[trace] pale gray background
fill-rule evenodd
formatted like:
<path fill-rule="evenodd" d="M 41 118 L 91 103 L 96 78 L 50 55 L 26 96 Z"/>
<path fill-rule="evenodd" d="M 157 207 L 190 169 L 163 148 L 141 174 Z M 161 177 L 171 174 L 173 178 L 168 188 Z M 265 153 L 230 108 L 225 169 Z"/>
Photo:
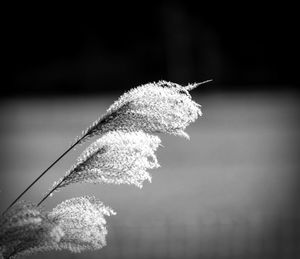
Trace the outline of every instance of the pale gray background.
<path fill-rule="evenodd" d="M 152 184 L 146 182 L 142 190 L 133 186 L 99 185 L 85 184 L 68 186 L 45 202 L 45 208 L 50 209 L 60 202 L 71 197 L 92 194 L 114 209 L 118 214 L 108 219 L 107 247 L 95 252 L 80 254 L 72 254 L 68 252 L 54 252 L 35 255 L 29 258 L 97 258 L 295 258 L 300 255 L 299 248 L 299 152 L 298 95 L 294 92 L 253 92 L 241 94 L 206 94 L 202 96 L 194 94 L 195 100 L 201 104 L 204 116 L 187 129 L 191 140 L 171 136 L 161 135 L 163 147 L 156 152 L 162 168 L 151 171 L 153 178 Z M 73 141 L 76 136 L 100 115 L 104 113 L 107 108 L 123 92 L 92 98 L 56 98 L 40 99 L 36 98 L 18 99 L 8 98 L 2 101 L 0 114 L 1 124 L 1 156 L 0 191 L 1 211 L 5 209 L 14 198 Z M 44 177 L 24 198 L 36 203 L 52 184 L 56 180 L 63 175 L 87 144 L 69 154 Z"/>

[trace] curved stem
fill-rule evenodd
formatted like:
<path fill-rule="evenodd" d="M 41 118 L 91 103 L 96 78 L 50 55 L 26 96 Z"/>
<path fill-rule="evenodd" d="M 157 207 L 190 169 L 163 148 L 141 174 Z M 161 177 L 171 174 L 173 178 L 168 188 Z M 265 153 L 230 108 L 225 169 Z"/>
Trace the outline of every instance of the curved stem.
<path fill-rule="evenodd" d="M 60 184 L 58 184 L 53 188 L 52 189 L 52 190 L 47 193 L 37 205 L 37 207 L 41 205 L 56 189 L 60 187 L 60 186 L 67 177 L 66 175 L 59 183 Z"/>
<path fill-rule="evenodd" d="M 2 215 L 6 213 L 23 195 L 41 178 L 43 176 L 60 160 L 71 150 L 86 137 L 86 134 L 80 138 L 73 144 L 63 153 L 45 170 L 25 189 L 9 206 L 2 214 Z"/>

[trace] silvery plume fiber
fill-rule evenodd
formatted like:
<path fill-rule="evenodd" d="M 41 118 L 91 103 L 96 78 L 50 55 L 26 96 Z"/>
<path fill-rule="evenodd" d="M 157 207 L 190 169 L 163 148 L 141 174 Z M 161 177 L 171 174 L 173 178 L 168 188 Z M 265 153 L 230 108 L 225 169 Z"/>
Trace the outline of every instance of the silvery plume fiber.
<path fill-rule="evenodd" d="M 193 101 L 188 91 L 198 86 L 200 84 L 192 84 L 184 87 L 174 83 L 165 81 L 160 81 L 156 83 L 149 83 L 132 89 L 124 94 L 114 103 L 110 106 L 106 113 L 92 124 L 83 134 L 80 138 L 80 142 L 96 135 L 100 135 L 109 131 L 120 130 L 128 132 L 142 130 L 149 133 L 166 133 L 188 137 L 184 130 L 190 123 L 195 121 L 201 114 L 200 105 Z"/>
<path fill-rule="evenodd" d="M 43 251 L 68 249 L 73 252 L 80 252 L 86 250 L 93 250 L 100 249 L 107 244 L 105 238 L 107 233 L 105 216 L 115 215 L 114 211 L 93 197 L 88 196 L 73 198 L 63 202 L 55 207 L 51 212 L 46 212 L 32 204 L 18 203 L 0 218 L 0 258 L 13 258 L 32 254 Z"/>
<path fill-rule="evenodd" d="M 47 213 L 38 208 L 32 204 L 21 202 L 18 203 L 3 215 L 0 217 L 0 257 L 7 258 L 11 258 L 22 255 L 25 255 L 41 251 L 51 250 L 56 248 L 58 243 L 64 234 L 62 230 L 52 219 L 48 217 Z"/>
<path fill-rule="evenodd" d="M 75 198 L 65 201 L 58 205 L 49 213 L 49 217 L 64 231 L 64 235 L 57 246 L 61 249 L 67 249 L 73 252 L 80 252 L 84 250 L 93 250 L 100 249 L 107 244 L 105 238 L 107 233 L 105 216 L 115 215 L 116 213 L 110 208 L 103 205 L 103 203 L 89 196 Z"/>
<path fill-rule="evenodd" d="M 159 167 L 155 153 L 156 150 L 160 144 L 160 139 L 156 136 L 150 135 L 141 131 L 133 132 L 112 131 L 105 134 L 89 146 L 80 156 L 76 164 L 68 171 L 63 179 L 58 181 L 54 186 L 64 187 L 72 183 L 96 183 L 133 184 L 141 188 L 143 181 L 147 180 L 151 181 L 151 176 L 146 170 Z"/>

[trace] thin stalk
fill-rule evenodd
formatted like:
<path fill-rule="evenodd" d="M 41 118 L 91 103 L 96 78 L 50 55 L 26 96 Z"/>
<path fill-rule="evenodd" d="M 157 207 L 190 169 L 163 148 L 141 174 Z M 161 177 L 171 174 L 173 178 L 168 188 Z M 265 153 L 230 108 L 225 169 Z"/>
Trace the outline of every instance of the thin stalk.
<path fill-rule="evenodd" d="M 37 205 L 37 207 L 41 205 L 56 189 L 60 187 L 63 182 L 73 174 L 76 172 L 74 171 L 72 171 L 72 172 L 64 177 L 63 178 L 60 182 L 47 193 Z M 137 157 L 129 166 L 129 171 L 133 166 L 134 164 L 137 159 Z"/>
<path fill-rule="evenodd" d="M 63 182 L 63 181 L 70 175 L 66 176 L 61 180 L 62 181 L 58 183 L 60 184 L 58 184 L 53 188 L 52 189 L 52 190 L 47 193 L 37 205 L 37 207 L 41 205 L 41 203 L 43 203 L 56 189 L 60 187 L 60 186 Z"/>
<path fill-rule="evenodd" d="M 214 80 L 212 79 L 211 79 L 198 83 L 190 84 L 184 88 L 187 89 L 188 91 L 192 90 L 200 85 L 208 83 Z"/>
<path fill-rule="evenodd" d="M 73 144 L 61 155 L 43 172 L 18 196 L 9 206 L 2 214 L 2 215 L 8 211 L 27 191 L 44 175 L 59 161 L 71 150 L 86 137 L 90 133 L 88 129 L 87 132 L 81 137 Z M 184 88 L 189 91 L 192 90 L 198 86 L 212 81 L 212 79 L 198 83 L 190 84 Z M 61 183 L 55 187 L 48 195 L 44 197 L 40 203 L 37 205 L 39 205 L 57 188 L 58 188 Z"/>
<path fill-rule="evenodd" d="M 86 134 L 80 138 L 73 144 L 63 153 L 45 170 L 25 189 L 9 206 L 2 214 L 3 216 L 21 197 L 44 175 L 59 161 L 70 151 L 80 142 L 86 137 Z"/>

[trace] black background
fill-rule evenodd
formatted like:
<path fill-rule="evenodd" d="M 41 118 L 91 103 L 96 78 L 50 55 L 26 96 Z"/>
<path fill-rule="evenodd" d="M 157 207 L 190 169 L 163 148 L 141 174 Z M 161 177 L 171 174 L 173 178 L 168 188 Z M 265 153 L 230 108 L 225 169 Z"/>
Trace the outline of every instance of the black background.
<path fill-rule="evenodd" d="M 9 17 L 4 24 L 3 39 L 4 45 L 3 52 L 8 59 L 4 62 L 7 70 L 8 82 L 4 84 L 2 94 L 11 96 L 20 95 L 65 95 L 100 94 L 107 91 L 128 89 L 138 85 L 163 79 L 183 84 L 214 78 L 213 86 L 209 91 L 254 90 L 295 89 L 298 81 L 297 35 L 298 31 L 296 8 L 288 4 L 277 4 L 263 5 L 255 2 L 235 4 L 212 2 L 208 3 L 196 2 L 161 1 L 136 3 L 100 2 L 86 10 L 74 11 L 71 5 L 65 9 L 60 6 L 35 6 L 9 10 Z M 81 5 L 75 5 L 79 10 Z"/>

